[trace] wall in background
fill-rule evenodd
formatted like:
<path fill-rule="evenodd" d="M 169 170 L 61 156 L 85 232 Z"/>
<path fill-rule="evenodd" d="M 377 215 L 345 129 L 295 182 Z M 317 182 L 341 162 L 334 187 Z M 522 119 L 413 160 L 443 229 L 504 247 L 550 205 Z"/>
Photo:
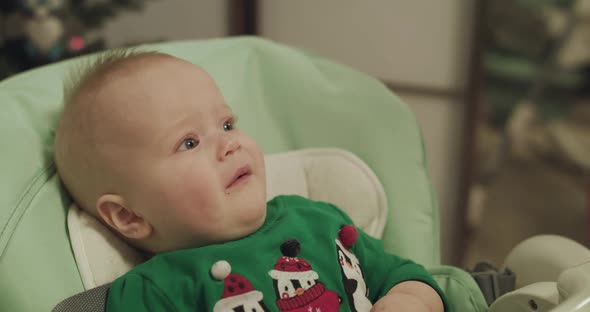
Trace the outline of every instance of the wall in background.
<path fill-rule="evenodd" d="M 209 1 L 166 0 L 146 0 L 144 9 L 139 12 L 123 12 L 113 19 L 108 21 L 101 32 L 105 37 L 108 47 L 118 47 L 134 43 L 149 42 L 160 40 L 174 40 L 221 37 L 228 34 L 228 0 Z"/>
<path fill-rule="evenodd" d="M 467 21 L 470 1 L 458 0 L 429 1 L 425 0 L 376 0 L 369 3 L 351 0 L 332 0 L 316 1 L 312 0 L 286 1 L 262 0 L 260 4 L 259 23 L 259 31 L 264 36 L 296 46 L 305 47 L 350 65 L 382 79 L 438 88 L 456 89 L 463 84 L 465 64 L 469 42 L 465 39 L 470 25 Z"/>

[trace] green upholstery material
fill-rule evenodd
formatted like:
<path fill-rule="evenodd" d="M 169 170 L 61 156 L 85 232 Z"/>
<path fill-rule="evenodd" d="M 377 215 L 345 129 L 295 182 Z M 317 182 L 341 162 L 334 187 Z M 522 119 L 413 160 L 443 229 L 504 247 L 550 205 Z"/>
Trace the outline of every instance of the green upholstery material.
<path fill-rule="evenodd" d="M 439 265 L 440 257 L 438 209 L 427 169 L 426 158 L 420 131 L 412 112 L 380 82 L 363 74 L 313 55 L 257 38 L 245 37 L 217 40 L 176 42 L 146 46 L 199 64 L 212 75 L 219 85 L 228 103 L 240 118 L 239 126 L 259 142 L 266 154 L 310 147 L 339 147 L 355 153 L 371 167 L 384 186 L 389 204 L 390 213 L 384 236 L 385 245 L 388 251 L 413 259 L 429 267 Z M 69 243 L 65 215 L 70 199 L 60 187 L 52 160 L 54 130 L 62 105 L 62 78 L 77 60 L 70 60 L 20 74 L 0 82 L 0 142 L 2 149 L 0 187 L 0 311 L 46 311 L 63 299 L 83 290 Z M 459 274 L 458 282 L 448 282 L 450 288 L 467 287 L 470 293 L 476 293 L 475 283 L 468 276 Z M 462 301 L 466 295 L 456 295 Z M 478 311 L 473 308 L 459 311 Z"/>
<path fill-rule="evenodd" d="M 483 295 L 471 275 L 465 271 L 451 266 L 432 266 L 428 268 L 433 277 L 449 298 L 452 311 L 460 312 L 464 311 L 475 312 L 483 312 L 488 311 L 488 306 Z"/>

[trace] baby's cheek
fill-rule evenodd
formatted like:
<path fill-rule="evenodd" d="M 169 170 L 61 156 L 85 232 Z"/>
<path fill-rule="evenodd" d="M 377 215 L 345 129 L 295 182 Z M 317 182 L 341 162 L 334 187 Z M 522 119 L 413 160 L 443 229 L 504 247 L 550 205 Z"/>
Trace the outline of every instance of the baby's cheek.
<path fill-rule="evenodd" d="M 210 183 L 205 182 L 199 179 L 192 180 L 188 179 L 174 190 L 175 201 L 182 203 L 182 206 L 188 207 L 192 207 L 206 205 L 210 204 L 212 200 L 213 189 Z"/>

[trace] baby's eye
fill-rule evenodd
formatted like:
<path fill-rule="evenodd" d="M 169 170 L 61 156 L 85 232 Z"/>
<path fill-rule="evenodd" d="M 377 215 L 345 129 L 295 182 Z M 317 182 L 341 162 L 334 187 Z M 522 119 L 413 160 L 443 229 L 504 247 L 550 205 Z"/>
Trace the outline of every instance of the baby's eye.
<path fill-rule="evenodd" d="M 226 121 L 223 126 L 225 132 L 226 131 L 230 131 L 234 129 L 234 121 L 232 120 L 228 120 L 230 121 Z"/>
<path fill-rule="evenodd" d="M 199 143 L 199 141 L 193 138 L 186 138 L 179 147 L 178 150 L 179 152 L 193 149 L 197 147 Z"/>

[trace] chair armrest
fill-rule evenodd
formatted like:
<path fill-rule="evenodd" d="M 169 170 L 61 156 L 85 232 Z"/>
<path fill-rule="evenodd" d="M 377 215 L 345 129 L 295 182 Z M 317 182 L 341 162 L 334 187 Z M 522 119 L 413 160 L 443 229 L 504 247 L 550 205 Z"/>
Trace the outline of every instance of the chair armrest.
<path fill-rule="evenodd" d="M 570 239 L 555 235 L 538 235 L 525 240 L 519 244 L 510 252 L 505 261 L 504 266 L 516 273 L 516 289 L 539 282 L 555 282 L 563 271 L 581 264 L 590 261 L 590 250 L 584 246 Z"/>
<path fill-rule="evenodd" d="M 491 305 L 489 312 L 514 311 L 523 311 L 578 312 L 590 310 L 590 250 L 584 246 L 570 239 L 554 235 L 542 235 L 530 238 L 517 245 L 510 253 L 506 259 L 504 266 L 510 268 L 516 275 L 516 290 L 501 297 Z"/>
<path fill-rule="evenodd" d="M 586 311 L 590 310 L 590 261 L 582 264 L 565 270 L 559 277 L 557 283 L 557 287 L 561 303 L 553 310 L 550 312 L 565 312 Z"/>
<path fill-rule="evenodd" d="M 497 299 L 490 307 L 489 312 L 501 312 L 510 311 L 514 312 L 537 311 L 548 311 L 557 305 L 559 298 L 557 287 L 555 282 L 539 282 L 537 283 L 531 284 L 506 294 Z"/>
<path fill-rule="evenodd" d="M 541 282 L 528 285 L 522 288 L 518 289 L 503 296 L 493 303 L 488 312 L 498 312 L 509 311 L 522 312 L 526 311 L 553 312 L 583 312 L 590 310 L 590 262 L 585 263 L 566 270 L 559 276 L 557 283 L 553 282 Z"/>

